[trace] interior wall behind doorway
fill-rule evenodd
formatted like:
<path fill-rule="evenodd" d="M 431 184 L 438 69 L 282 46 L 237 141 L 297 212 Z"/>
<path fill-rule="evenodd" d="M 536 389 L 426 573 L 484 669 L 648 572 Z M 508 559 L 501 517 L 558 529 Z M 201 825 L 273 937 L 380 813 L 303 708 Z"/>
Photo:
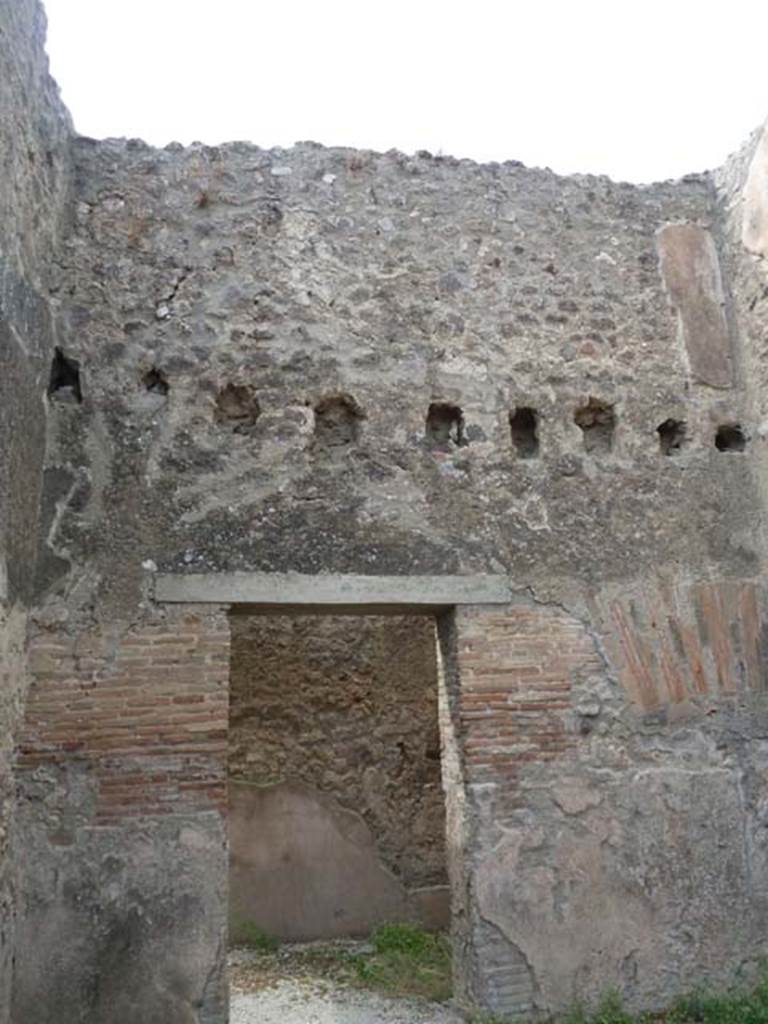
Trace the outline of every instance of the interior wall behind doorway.
<path fill-rule="evenodd" d="M 229 744 L 230 917 L 234 940 L 250 924 L 281 939 L 299 939 L 364 934 L 381 921 L 413 920 L 428 927 L 444 927 L 449 917 L 445 849 L 445 804 L 441 781 L 435 626 L 430 616 L 233 616 Z"/>

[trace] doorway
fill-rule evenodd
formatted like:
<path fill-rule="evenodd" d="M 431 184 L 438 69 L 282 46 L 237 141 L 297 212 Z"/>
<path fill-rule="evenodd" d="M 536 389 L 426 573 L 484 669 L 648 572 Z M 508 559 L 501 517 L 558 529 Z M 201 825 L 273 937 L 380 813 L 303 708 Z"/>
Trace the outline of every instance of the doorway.
<path fill-rule="evenodd" d="M 474 841 L 475 820 L 468 807 L 466 741 L 467 726 L 484 714 L 485 697 L 477 708 L 477 698 L 487 690 L 486 682 L 479 683 L 476 669 L 486 656 L 486 627 L 477 624 L 477 615 L 493 618 L 496 608 L 506 614 L 512 592 L 510 581 L 505 576 L 372 576 L 321 574 L 235 572 L 218 574 L 159 574 L 154 585 L 156 602 L 184 606 L 206 605 L 209 610 L 228 610 L 230 626 L 236 625 L 236 616 L 292 616 L 349 617 L 360 622 L 366 617 L 423 617 L 431 623 L 437 670 L 437 711 L 440 739 L 440 770 L 445 811 L 445 856 L 450 887 L 450 920 L 454 994 L 459 1005 L 473 1006 L 478 1003 L 476 991 L 481 981 L 475 945 L 474 918 L 469 900 L 471 862 L 467 851 Z M 225 999 L 226 942 L 210 945 L 210 960 L 205 966 L 207 979 L 217 979 L 223 1007 Z M 484 767 L 498 756 L 488 748 L 488 737 L 482 731 L 473 747 L 474 765 Z M 222 849 L 215 879 L 216 893 L 225 893 L 229 874 L 226 851 Z M 227 907 L 224 900 L 215 910 L 221 940 L 225 939 Z M 229 630 L 225 642 L 222 636 L 218 647 L 204 658 L 229 658 Z M 221 768 L 223 784 L 227 775 L 227 734 L 222 729 Z M 266 875 L 260 889 L 265 894 L 273 885 Z M 370 829 L 359 807 L 350 809 Z M 262 790 L 266 792 L 276 781 L 265 778 Z M 504 644 L 500 664 L 504 666 Z"/>
<path fill-rule="evenodd" d="M 428 930 L 446 929 L 450 920 L 450 895 L 446 857 L 446 804 L 441 771 L 440 702 L 440 658 L 434 614 L 259 614 L 257 609 L 236 609 L 229 615 L 232 632 L 228 760 L 230 864 L 230 936 L 234 944 L 255 932 L 288 941 L 364 936 L 386 922 L 410 922 Z"/>

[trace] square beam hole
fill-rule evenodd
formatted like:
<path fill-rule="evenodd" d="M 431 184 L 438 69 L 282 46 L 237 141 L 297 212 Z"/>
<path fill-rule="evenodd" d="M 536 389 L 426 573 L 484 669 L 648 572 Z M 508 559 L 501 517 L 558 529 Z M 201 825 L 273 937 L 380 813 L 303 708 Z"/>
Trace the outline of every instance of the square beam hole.
<path fill-rule="evenodd" d="M 513 446 L 519 458 L 529 459 L 537 457 L 539 452 L 538 421 L 538 413 L 531 407 L 519 407 L 510 414 L 509 421 Z"/>
<path fill-rule="evenodd" d="M 574 415 L 574 422 L 581 429 L 585 451 L 595 454 L 609 454 L 613 447 L 616 421 L 615 409 L 612 404 L 590 397 L 586 404 L 578 409 Z"/>
<path fill-rule="evenodd" d="M 746 447 L 747 440 L 742 428 L 739 424 L 732 423 L 730 424 L 722 424 L 717 428 L 715 438 L 715 446 L 719 452 L 742 452 Z"/>

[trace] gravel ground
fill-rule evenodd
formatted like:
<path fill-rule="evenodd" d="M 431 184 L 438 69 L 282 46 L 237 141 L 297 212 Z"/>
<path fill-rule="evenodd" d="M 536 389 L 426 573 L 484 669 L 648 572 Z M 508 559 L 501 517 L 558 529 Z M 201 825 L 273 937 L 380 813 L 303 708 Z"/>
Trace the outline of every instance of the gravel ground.
<path fill-rule="evenodd" d="M 374 993 L 350 990 L 337 985 L 311 985 L 305 981 L 285 980 L 257 993 L 244 993 L 233 991 L 231 999 L 230 1024 L 465 1024 L 464 1018 L 454 1010 L 442 1005 L 383 997 Z"/>
<path fill-rule="evenodd" d="M 350 982 L 349 972 L 337 954 L 339 950 L 357 951 L 363 948 L 360 944 L 338 943 L 330 947 L 325 944 L 283 947 L 275 954 L 260 954 L 245 950 L 233 950 L 230 956 L 231 1007 L 229 1024 L 465 1024 L 465 1018 L 451 1006 L 421 1000 L 393 998 L 354 987 Z"/>

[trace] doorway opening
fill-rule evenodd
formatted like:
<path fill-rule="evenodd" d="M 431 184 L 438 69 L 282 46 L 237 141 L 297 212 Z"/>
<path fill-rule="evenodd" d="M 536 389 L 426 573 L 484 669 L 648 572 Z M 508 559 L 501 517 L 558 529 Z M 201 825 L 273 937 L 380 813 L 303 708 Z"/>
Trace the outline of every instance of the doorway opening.
<path fill-rule="evenodd" d="M 441 771 L 440 696 L 442 690 L 435 616 L 423 614 L 379 615 L 257 614 L 244 609 L 230 613 L 232 635 L 228 759 L 230 869 L 230 941 L 236 943 L 254 932 L 282 942 L 367 936 L 380 924 L 407 921 L 429 931 L 449 927 L 450 897 L 446 851 L 446 802 Z"/>

